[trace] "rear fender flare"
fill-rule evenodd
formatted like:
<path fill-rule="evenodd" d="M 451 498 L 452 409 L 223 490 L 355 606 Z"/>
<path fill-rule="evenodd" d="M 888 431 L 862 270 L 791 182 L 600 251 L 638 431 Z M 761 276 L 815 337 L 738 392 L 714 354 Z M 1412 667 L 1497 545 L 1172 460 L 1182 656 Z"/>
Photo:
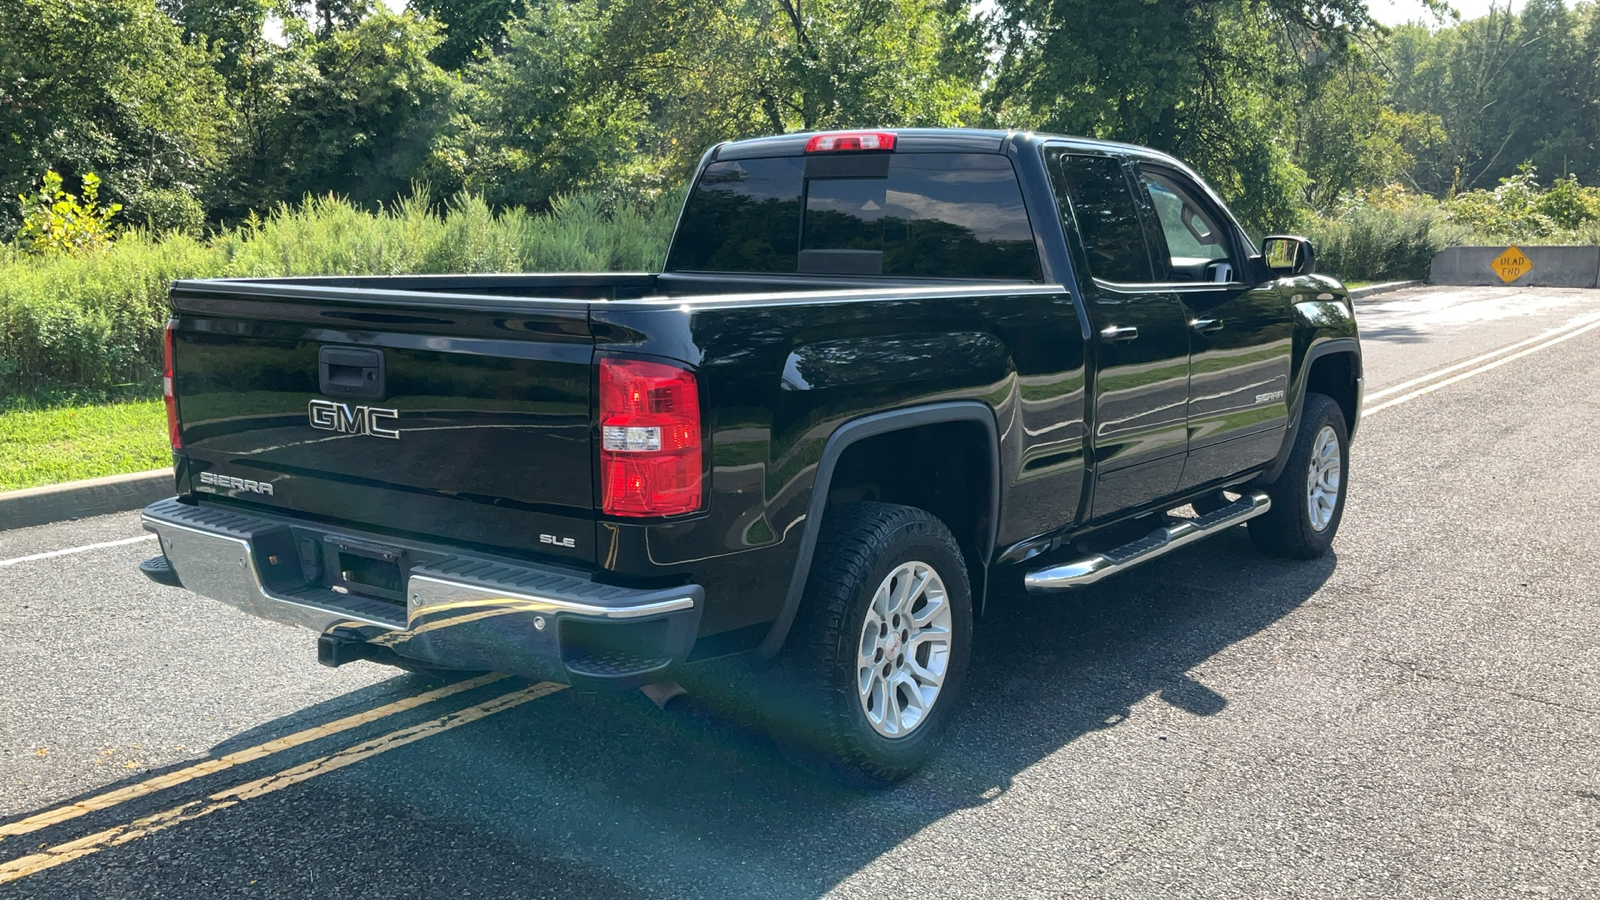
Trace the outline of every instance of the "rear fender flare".
<path fill-rule="evenodd" d="M 770 659 L 781 650 L 798 612 L 821 529 L 831 484 L 838 461 L 850 446 L 864 439 L 919 426 L 960 422 L 975 422 L 985 429 L 989 461 L 989 490 L 990 506 L 987 533 L 979 550 L 978 569 L 985 572 L 993 553 L 999 519 L 1001 482 L 998 431 L 993 409 L 978 401 L 956 401 L 873 414 L 850 421 L 839 427 L 829 438 L 819 460 L 809 502 L 806 521 L 789 587 L 778 615 L 759 647 L 760 656 Z M 982 594 L 974 598 L 981 609 Z M 975 592 L 982 592 L 982 586 L 974 585 Z"/>

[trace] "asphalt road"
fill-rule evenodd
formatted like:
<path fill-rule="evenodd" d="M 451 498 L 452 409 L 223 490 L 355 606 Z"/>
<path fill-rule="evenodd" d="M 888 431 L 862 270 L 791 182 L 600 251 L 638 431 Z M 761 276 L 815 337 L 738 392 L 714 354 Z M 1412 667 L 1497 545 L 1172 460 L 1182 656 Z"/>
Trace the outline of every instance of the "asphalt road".
<path fill-rule="evenodd" d="M 155 548 L 145 540 L 38 558 L 32 556 L 141 537 L 135 514 L 0 533 L 0 897 L 1046 897 L 1594 897 L 1600 894 L 1600 540 L 1593 499 L 1600 490 L 1600 326 L 1600 291 L 1422 288 L 1361 302 L 1371 414 L 1353 447 L 1350 502 L 1333 558 L 1303 564 L 1263 559 L 1239 529 L 1062 600 L 1014 598 L 980 622 L 968 702 L 938 759 L 916 778 L 887 792 L 851 794 L 793 772 L 706 674 L 688 711 L 662 714 L 640 697 L 547 693 L 513 680 L 448 685 L 362 663 L 331 671 L 315 664 L 312 636 L 143 581 L 133 566 Z"/>

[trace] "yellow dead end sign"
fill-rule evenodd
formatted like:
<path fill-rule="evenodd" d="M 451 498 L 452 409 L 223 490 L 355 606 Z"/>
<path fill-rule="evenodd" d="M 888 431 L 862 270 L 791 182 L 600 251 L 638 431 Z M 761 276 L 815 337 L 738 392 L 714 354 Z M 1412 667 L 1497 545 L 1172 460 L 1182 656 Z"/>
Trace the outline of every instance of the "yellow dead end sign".
<path fill-rule="evenodd" d="M 1508 284 L 1517 280 L 1532 270 L 1533 266 L 1525 253 L 1519 247 L 1512 245 L 1505 250 L 1502 254 L 1491 262 L 1491 267 L 1502 280 Z"/>

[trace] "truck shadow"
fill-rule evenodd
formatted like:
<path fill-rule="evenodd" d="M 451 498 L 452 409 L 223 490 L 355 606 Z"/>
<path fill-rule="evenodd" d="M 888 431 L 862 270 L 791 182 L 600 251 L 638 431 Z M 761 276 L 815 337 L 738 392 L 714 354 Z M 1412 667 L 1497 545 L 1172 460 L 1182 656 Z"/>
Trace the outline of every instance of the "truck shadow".
<path fill-rule="evenodd" d="M 958 812 L 994 802 L 1012 789 L 1015 776 L 1091 733 L 1117 728 L 1151 697 L 1198 717 L 1221 714 L 1229 701 L 1188 672 L 1229 646 L 1264 630 L 1311 598 L 1333 573 L 1336 559 L 1292 564 L 1264 559 L 1238 530 L 1086 591 L 1046 598 L 1009 595 L 997 598 L 980 623 L 966 705 L 937 759 L 921 774 L 885 792 L 852 792 L 802 774 L 782 759 L 747 703 L 752 679 L 704 669 L 685 681 L 695 698 L 687 711 L 663 715 L 643 698 L 571 695 L 559 710 L 530 710 L 521 723 L 508 716 L 489 725 L 504 735 L 465 777 L 480 795 L 513 789 L 529 800 L 526 807 L 494 802 L 463 807 L 438 792 L 433 796 L 507 843 L 548 858 L 560 848 L 649 895 L 817 898 L 921 831 Z M 463 777 L 463 771 L 430 765 L 426 777 Z M 1096 785 L 1061 783 L 1051 790 L 1092 791 Z"/>
<path fill-rule="evenodd" d="M 663 714 L 640 695 L 587 695 L 565 691 L 209 817 L 28 878 L 32 896 L 141 894 L 158 884 L 163 896 L 214 896 L 223 873 L 236 873 L 259 896 L 729 896 L 805 898 L 818 897 L 931 825 L 1005 796 L 1019 773 L 1056 754 L 1071 754 L 1077 739 L 1123 725 L 1151 697 L 1198 717 L 1223 713 L 1230 700 L 1189 674 L 1196 666 L 1295 611 L 1329 579 L 1337 561 L 1287 563 L 1263 559 L 1239 528 L 1094 588 L 1057 597 L 999 596 L 979 622 L 966 704 L 942 750 L 925 772 L 879 793 L 846 790 L 803 774 L 781 758 L 750 708 L 750 681 L 733 665 L 700 669 L 684 680 L 694 696 L 687 709 Z M 230 741 L 240 746 L 324 721 L 350 707 L 306 711 Z M 1094 783 L 1058 783 L 1046 790 L 1094 791 Z"/>

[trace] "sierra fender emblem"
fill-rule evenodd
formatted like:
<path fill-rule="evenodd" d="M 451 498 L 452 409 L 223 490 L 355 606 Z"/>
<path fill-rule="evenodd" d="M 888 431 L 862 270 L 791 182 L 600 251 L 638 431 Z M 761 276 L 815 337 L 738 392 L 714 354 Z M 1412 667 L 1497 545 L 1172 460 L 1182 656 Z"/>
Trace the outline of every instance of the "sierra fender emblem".
<path fill-rule="evenodd" d="M 387 427 L 382 423 L 398 421 L 398 409 L 361 406 L 352 407 L 344 403 L 318 399 L 309 401 L 308 414 L 311 427 L 319 429 L 351 434 L 360 434 L 399 440 L 400 433 L 397 428 Z"/>

